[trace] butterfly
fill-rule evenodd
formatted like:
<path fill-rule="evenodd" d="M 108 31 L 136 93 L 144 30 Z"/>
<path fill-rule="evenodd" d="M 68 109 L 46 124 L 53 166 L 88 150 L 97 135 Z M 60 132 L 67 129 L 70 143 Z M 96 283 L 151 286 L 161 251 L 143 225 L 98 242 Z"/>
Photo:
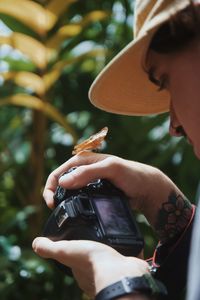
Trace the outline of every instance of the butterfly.
<path fill-rule="evenodd" d="M 92 151 L 96 150 L 100 148 L 106 136 L 108 131 L 108 127 L 104 127 L 98 132 L 79 144 L 75 145 L 75 146 L 72 153 L 74 155 L 79 153 L 83 151 Z"/>

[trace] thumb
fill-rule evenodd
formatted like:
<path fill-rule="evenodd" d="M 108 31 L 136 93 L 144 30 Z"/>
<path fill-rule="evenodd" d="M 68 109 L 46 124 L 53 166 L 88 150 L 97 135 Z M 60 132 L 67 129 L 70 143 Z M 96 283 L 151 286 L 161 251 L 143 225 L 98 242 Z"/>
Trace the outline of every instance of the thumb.
<path fill-rule="evenodd" d="M 88 254 L 89 255 L 99 248 L 101 249 L 102 247 L 107 249 L 107 246 L 100 243 L 90 241 L 76 240 L 68 241 L 64 240 L 60 241 L 55 241 L 55 242 L 45 237 L 38 237 L 33 241 L 32 245 L 34 252 L 40 256 L 44 258 L 49 258 L 54 259 L 66 265 L 71 267 L 76 264 L 81 262 L 81 261 L 84 257 L 87 261 Z"/>
<path fill-rule="evenodd" d="M 64 250 L 67 246 L 68 242 L 66 241 L 53 242 L 53 241 L 45 237 L 38 237 L 33 241 L 32 245 L 34 252 L 40 256 L 44 258 L 49 258 L 53 259 L 62 260 L 62 259 L 64 255 Z M 65 259 L 66 261 L 66 258 Z"/>

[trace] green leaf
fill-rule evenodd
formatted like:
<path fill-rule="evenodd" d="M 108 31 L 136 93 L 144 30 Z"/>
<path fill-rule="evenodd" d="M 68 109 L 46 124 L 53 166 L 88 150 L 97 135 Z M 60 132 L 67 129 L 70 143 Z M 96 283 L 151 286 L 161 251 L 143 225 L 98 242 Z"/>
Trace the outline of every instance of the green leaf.
<path fill-rule="evenodd" d="M 6 56 L 2 58 L 2 61 L 5 61 L 9 66 L 9 70 L 12 71 L 23 71 L 32 72 L 36 71 L 36 67 L 31 61 L 19 59 L 15 59 L 9 56 Z"/>
<path fill-rule="evenodd" d="M 35 38 L 37 38 L 38 37 L 36 33 L 27 26 L 22 23 L 14 18 L 14 17 L 0 13 L 0 20 L 8 27 L 13 31 L 18 32 L 25 34 L 26 34 Z"/>

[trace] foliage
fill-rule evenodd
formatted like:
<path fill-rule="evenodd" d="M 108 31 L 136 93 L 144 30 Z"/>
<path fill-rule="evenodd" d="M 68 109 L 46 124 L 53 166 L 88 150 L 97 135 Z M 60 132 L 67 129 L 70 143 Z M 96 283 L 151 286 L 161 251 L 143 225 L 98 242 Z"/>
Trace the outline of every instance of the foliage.
<path fill-rule="evenodd" d="M 41 192 L 49 173 L 71 156 L 72 146 L 79 138 L 85 138 L 105 126 L 109 126 L 109 134 L 104 151 L 130 159 L 136 160 L 159 167 L 175 181 L 190 199 L 195 200 L 198 172 L 197 164 L 190 147 L 182 140 L 170 139 L 167 133 L 168 129 L 167 116 L 149 117 L 127 117 L 114 115 L 98 110 L 89 103 L 87 94 L 90 84 L 102 67 L 132 39 L 132 1 L 102 0 L 91 1 L 71 0 L 0 0 L 0 19 L 10 29 L 6 36 L 4 31 L 0 32 L 0 126 L 1 130 L 0 149 L 0 207 L 1 211 L 0 226 L 0 292 L 2 300 L 35 299 L 63 299 L 78 300 L 83 298 L 72 279 L 62 276 L 52 263 L 36 257 L 31 250 L 31 242 L 34 237 L 40 234 L 49 213 L 42 200 Z M 146 256 L 151 254 L 156 241 L 141 215 L 137 215 L 146 241 Z"/>

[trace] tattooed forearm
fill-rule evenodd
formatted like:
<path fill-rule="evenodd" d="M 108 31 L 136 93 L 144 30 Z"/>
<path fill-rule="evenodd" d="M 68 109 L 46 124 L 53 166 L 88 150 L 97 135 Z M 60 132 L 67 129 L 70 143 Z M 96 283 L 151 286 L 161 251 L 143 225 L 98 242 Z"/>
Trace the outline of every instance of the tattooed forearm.
<path fill-rule="evenodd" d="M 192 206 L 190 202 L 183 196 L 174 192 L 173 192 L 168 196 L 168 201 L 163 203 L 161 208 L 158 212 L 157 219 L 155 226 L 156 233 L 158 234 L 158 237 L 162 243 L 169 241 L 169 239 L 174 238 L 183 232 L 183 231 L 187 225 L 191 217 L 192 213 Z"/>

